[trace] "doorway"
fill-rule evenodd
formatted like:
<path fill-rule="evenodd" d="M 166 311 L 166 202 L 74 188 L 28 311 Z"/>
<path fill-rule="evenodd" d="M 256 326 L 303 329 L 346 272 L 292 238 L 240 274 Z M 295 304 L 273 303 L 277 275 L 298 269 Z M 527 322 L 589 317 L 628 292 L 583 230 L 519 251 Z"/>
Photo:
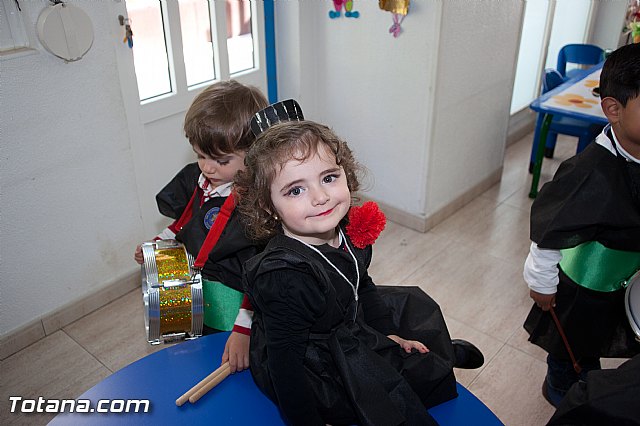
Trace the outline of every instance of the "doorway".
<path fill-rule="evenodd" d="M 512 116 L 523 110 L 527 110 L 529 104 L 540 95 L 541 76 L 545 68 L 555 68 L 558 53 L 562 46 L 572 43 L 586 43 L 590 35 L 593 7 L 593 0 L 525 0 L 525 9 L 515 78 L 510 111 Z"/>

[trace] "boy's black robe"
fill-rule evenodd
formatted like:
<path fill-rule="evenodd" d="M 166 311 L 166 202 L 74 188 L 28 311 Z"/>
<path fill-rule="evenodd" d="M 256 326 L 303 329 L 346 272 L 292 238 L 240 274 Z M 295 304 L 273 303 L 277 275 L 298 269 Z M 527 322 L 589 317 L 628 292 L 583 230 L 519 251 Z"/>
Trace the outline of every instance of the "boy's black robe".
<path fill-rule="evenodd" d="M 590 371 L 587 376 L 587 380 L 576 383 L 572 386 L 549 422 L 548 426 L 573 425 L 640 425 L 640 410 L 638 406 L 640 391 L 640 354 L 635 357 L 621 365 L 616 369 Z"/>
<path fill-rule="evenodd" d="M 247 237 L 239 216 L 234 210 L 217 243 L 211 251 L 202 271 L 203 279 L 220 282 L 238 291 L 243 291 L 241 282 L 242 264 L 260 251 L 262 247 L 254 243 Z M 191 163 L 186 166 L 157 194 L 156 199 L 160 213 L 174 219 L 180 218 L 194 193 L 201 172 L 197 163 Z M 210 210 L 215 207 L 221 207 L 227 197 L 213 197 L 200 207 L 199 200 L 194 200 L 193 213 L 191 219 L 176 235 L 176 239 L 184 244 L 189 253 L 196 258 L 209 231 L 205 224 L 205 217 Z"/>
<path fill-rule="evenodd" d="M 581 153 L 563 162 L 551 182 L 544 185 L 533 204 L 531 210 L 530 238 L 542 249 L 564 249 L 574 247 L 585 242 L 596 241 L 610 249 L 640 252 L 640 164 L 630 163 L 620 156 L 616 156 L 599 144 L 593 142 Z M 556 296 L 556 311 L 573 351 L 577 356 L 602 357 L 628 357 L 640 352 L 640 345 L 635 340 L 626 318 L 624 304 L 624 289 L 611 292 L 599 292 L 578 285 L 560 270 L 560 282 Z M 568 359 L 568 354 L 549 313 L 543 311 L 534 304 L 524 324 L 531 341 L 557 357 Z"/>

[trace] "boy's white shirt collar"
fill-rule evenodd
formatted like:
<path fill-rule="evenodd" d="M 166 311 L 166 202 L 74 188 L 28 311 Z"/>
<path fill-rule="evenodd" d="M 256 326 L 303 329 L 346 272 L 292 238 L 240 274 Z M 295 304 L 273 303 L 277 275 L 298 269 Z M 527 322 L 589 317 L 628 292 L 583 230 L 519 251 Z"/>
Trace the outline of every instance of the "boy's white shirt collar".
<path fill-rule="evenodd" d="M 203 190 L 204 198 L 204 202 L 208 201 L 210 198 L 218 196 L 221 197 L 225 197 L 230 195 L 233 182 L 227 183 L 211 189 L 211 183 L 206 179 L 202 173 L 201 173 L 198 180 L 198 186 Z M 177 235 L 168 227 L 155 237 L 163 240 L 170 239 L 174 239 Z M 249 322 L 249 329 L 251 323 Z"/>
<path fill-rule="evenodd" d="M 230 195 L 233 182 L 229 182 L 218 186 L 214 188 L 212 188 L 210 183 L 202 173 L 201 173 L 198 180 L 198 186 L 203 190 L 204 196 L 205 201 L 213 197 L 225 197 Z"/>
<path fill-rule="evenodd" d="M 637 159 L 630 154 L 622 147 L 617 138 L 613 129 L 610 125 L 607 125 L 596 139 L 595 142 L 602 146 L 611 152 L 612 154 L 617 155 L 616 150 L 615 150 L 611 141 L 606 134 L 608 129 L 611 128 L 611 133 L 613 137 L 615 145 L 620 153 L 626 160 L 631 162 L 640 163 L 640 159 Z"/>

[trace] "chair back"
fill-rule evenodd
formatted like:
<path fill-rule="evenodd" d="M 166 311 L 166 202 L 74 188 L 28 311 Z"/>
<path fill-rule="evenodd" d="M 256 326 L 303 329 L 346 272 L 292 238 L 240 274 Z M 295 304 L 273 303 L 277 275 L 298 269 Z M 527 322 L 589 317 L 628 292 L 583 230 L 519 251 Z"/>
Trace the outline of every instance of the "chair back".
<path fill-rule="evenodd" d="M 567 63 L 571 63 L 583 65 L 594 65 L 599 63 L 603 58 L 603 49 L 597 46 L 589 44 L 568 44 L 561 48 L 558 54 L 557 67 L 558 72 L 564 77 L 566 76 L 566 67 Z"/>
<path fill-rule="evenodd" d="M 542 84 L 543 88 L 542 89 L 542 93 L 545 93 L 551 90 L 560 85 L 564 81 L 563 77 L 557 70 L 552 68 L 547 68 L 549 69 L 545 69 Z"/>

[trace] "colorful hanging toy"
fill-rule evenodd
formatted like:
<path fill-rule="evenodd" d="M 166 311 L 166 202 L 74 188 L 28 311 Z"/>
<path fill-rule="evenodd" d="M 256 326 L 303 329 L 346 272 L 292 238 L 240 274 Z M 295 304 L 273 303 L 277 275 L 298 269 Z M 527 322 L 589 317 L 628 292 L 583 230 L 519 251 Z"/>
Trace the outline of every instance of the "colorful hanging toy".
<path fill-rule="evenodd" d="M 125 36 L 123 40 L 123 42 L 127 43 L 129 48 L 133 48 L 133 33 L 129 24 L 126 24 L 125 29 Z"/>
<path fill-rule="evenodd" d="M 625 24 L 624 35 L 630 35 L 632 43 L 640 43 L 640 0 L 630 1 L 627 12 L 625 20 Z"/>
<path fill-rule="evenodd" d="M 329 11 L 329 16 L 332 20 L 341 16 L 341 11 L 344 4 L 345 10 L 345 17 L 350 18 L 359 18 L 359 11 L 353 11 L 353 0 L 333 0 L 334 6 L 335 11 Z"/>
<path fill-rule="evenodd" d="M 123 43 L 127 43 L 128 47 L 131 48 L 133 47 L 133 32 L 131 28 L 129 19 L 125 18 L 123 15 L 119 15 L 118 18 L 120 25 L 125 27 L 125 35 L 123 39 Z"/>
<path fill-rule="evenodd" d="M 404 19 L 408 13 L 409 9 L 410 0 L 379 0 L 379 8 L 385 11 L 391 12 L 393 16 L 393 25 L 389 28 L 389 32 L 396 38 L 401 34 L 402 30 L 401 25 Z"/>

